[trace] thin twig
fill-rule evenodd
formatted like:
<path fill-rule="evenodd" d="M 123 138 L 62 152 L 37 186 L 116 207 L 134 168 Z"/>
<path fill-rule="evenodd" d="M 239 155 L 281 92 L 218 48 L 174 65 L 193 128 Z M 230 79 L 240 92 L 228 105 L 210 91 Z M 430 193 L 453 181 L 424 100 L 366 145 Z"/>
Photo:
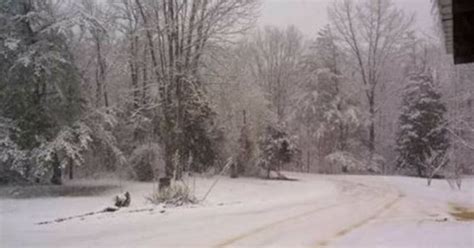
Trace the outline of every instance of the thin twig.
<path fill-rule="evenodd" d="M 210 193 L 219 180 L 221 175 L 229 168 L 233 161 L 232 157 L 230 157 L 227 162 L 227 163 L 218 175 L 216 179 L 210 187 L 207 192 L 204 196 L 201 201 L 204 201 Z"/>

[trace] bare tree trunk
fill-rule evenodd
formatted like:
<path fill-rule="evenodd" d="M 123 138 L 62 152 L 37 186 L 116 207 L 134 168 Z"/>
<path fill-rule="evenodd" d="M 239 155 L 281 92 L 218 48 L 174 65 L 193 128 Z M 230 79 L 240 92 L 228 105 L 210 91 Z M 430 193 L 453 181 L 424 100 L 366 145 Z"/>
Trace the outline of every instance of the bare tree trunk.
<path fill-rule="evenodd" d="M 142 103 L 144 106 L 147 102 L 147 92 L 148 80 L 147 61 L 148 47 L 146 44 L 145 47 L 143 51 L 143 55 L 142 72 L 143 79 L 142 86 Z"/>
<path fill-rule="evenodd" d="M 131 80 L 132 89 L 133 103 L 134 108 L 137 109 L 138 107 L 138 66 L 137 62 L 138 60 L 137 51 L 138 41 L 138 37 L 134 36 L 134 34 L 130 34 L 130 56 L 129 61 Z"/>
<path fill-rule="evenodd" d="M 310 170 L 311 158 L 311 153 L 309 149 L 310 149 L 308 146 L 307 155 L 307 171 L 309 174 Z"/>
<path fill-rule="evenodd" d="M 102 91 L 103 87 L 102 85 L 103 81 L 101 80 L 102 76 L 101 65 L 100 67 L 101 61 L 101 47 L 100 42 L 98 37 L 97 36 L 95 41 L 96 43 L 96 54 L 97 56 L 96 61 L 97 63 L 95 76 L 96 82 L 96 106 L 98 107 L 102 106 L 101 102 L 102 96 L 103 98 Z"/>
<path fill-rule="evenodd" d="M 74 164 L 71 158 L 69 160 L 69 178 L 70 180 L 74 179 Z"/>
<path fill-rule="evenodd" d="M 58 157 L 56 153 L 53 153 L 53 159 L 52 163 L 53 169 L 53 174 L 51 179 L 51 183 L 57 185 L 61 185 L 62 183 L 62 172 L 60 162 Z"/>
<path fill-rule="evenodd" d="M 375 150 L 375 106 L 374 97 L 374 93 L 373 91 L 370 95 L 369 100 L 369 112 L 370 116 L 369 133 L 369 143 L 370 159 L 373 159 L 373 157 Z"/>

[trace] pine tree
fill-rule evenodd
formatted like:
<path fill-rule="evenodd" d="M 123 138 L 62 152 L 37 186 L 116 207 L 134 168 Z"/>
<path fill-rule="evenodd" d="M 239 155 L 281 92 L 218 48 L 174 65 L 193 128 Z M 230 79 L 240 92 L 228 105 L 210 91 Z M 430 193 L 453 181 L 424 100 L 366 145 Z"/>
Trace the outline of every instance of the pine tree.
<path fill-rule="evenodd" d="M 50 147 L 49 143 L 54 142 L 64 127 L 71 126 L 77 119 L 81 110 L 81 105 L 78 74 L 68 47 L 67 33 L 69 21 L 60 22 L 54 13 L 51 1 L 31 0 L 22 0 L 14 1 L 10 0 L 0 2 L 0 67 L 3 73 L 0 79 L 0 102 L 2 106 L 0 116 L 14 121 L 10 132 L 10 138 L 20 149 L 26 151 L 31 158 L 37 154 L 42 154 L 41 147 Z M 57 158 L 57 153 L 52 156 L 45 156 L 48 158 L 47 167 L 53 171 L 53 182 L 60 182 L 60 163 Z M 37 161 L 33 161 L 24 169 L 25 177 L 29 177 L 33 166 L 41 166 Z"/>
<path fill-rule="evenodd" d="M 398 169 L 404 169 L 415 170 L 417 175 L 421 177 L 428 176 L 431 169 L 439 166 L 440 159 L 434 159 L 431 157 L 446 154 L 449 144 L 447 133 L 447 122 L 444 116 L 447 110 L 445 105 L 441 100 L 441 94 L 434 84 L 432 76 L 426 73 L 422 73 L 411 76 L 409 82 L 404 90 L 402 106 L 402 112 L 399 118 L 399 132 L 397 142 L 397 151 L 399 152 L 398 163 Z"/>
<path fill-rule="evenodd" d="M 260 155 L 260 160 L 258 164 L 267 171 L 267 178 L 270 178 L 270 172 L 273 171 L 278 174 L 284 164 L 291 162 L 296 156 L 299 151 L 293 138 L 288 133 L 284 124 L 280 124 L 274 125 L 269 124 L 266 128 L 259 141 Z"/>

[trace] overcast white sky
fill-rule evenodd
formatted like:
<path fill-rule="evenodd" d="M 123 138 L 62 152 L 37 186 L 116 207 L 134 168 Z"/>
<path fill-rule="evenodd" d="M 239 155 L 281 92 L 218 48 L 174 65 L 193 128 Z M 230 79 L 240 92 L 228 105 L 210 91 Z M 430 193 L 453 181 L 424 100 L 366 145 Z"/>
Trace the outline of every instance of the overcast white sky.
<path fill-rule="evenodd" d="M 317 33 L 319 29 L 328 23 L 327 14 L 327 6 L 335 0 L 263 0 L 261 16 L 258 21 L 259 25 L 274 25 L 284 27 L 292 24 L 296 26 L 308 37 L 314 37 Z M 431 12 L 431 4 L 430 0 L 393 0 L 393 2 L 408 13 L 416 13 L 416 27 L 426 33 L 433 33 L 434 21 Z"/>

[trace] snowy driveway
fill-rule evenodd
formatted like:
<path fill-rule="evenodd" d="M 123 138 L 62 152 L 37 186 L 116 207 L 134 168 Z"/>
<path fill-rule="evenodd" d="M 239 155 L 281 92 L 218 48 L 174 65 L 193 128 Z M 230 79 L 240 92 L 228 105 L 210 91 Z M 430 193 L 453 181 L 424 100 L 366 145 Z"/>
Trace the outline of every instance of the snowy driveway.
<path fill-rule="evenodd" d="M 474 194 L 472 181 L 465 181 L 464 191 L 451 191 L 445 181 L 435 181 L 432 187 L 426 188 L 424 180 L 398 177 L 338 176 L 295 174 L 290 175 L 301 180 L 296 182 L 222 178 L 206 202 L 201 205 L 171 209 L 153 208 L 143 200 L 150 191 L 152 184 L 129 184 L 126 188 L 132 192 L 132 206 L 128 209 L 113 213 L 100 214 L 47 225 L 36 225 L 37 222 L 84 213 L 100 209 L 109 202 L 112 193 L 99 197 L 63 198 L 49 198 L 21 200 L 0 199 L 0 243 L 2 247 L 474 247 L 474 222 L 456 221 L 449 213 L 452 204 L 472 207 Z M 197 182 L 196 195 L 202 195 L 212 183 L 211 179 L 199 178 Z"/>

